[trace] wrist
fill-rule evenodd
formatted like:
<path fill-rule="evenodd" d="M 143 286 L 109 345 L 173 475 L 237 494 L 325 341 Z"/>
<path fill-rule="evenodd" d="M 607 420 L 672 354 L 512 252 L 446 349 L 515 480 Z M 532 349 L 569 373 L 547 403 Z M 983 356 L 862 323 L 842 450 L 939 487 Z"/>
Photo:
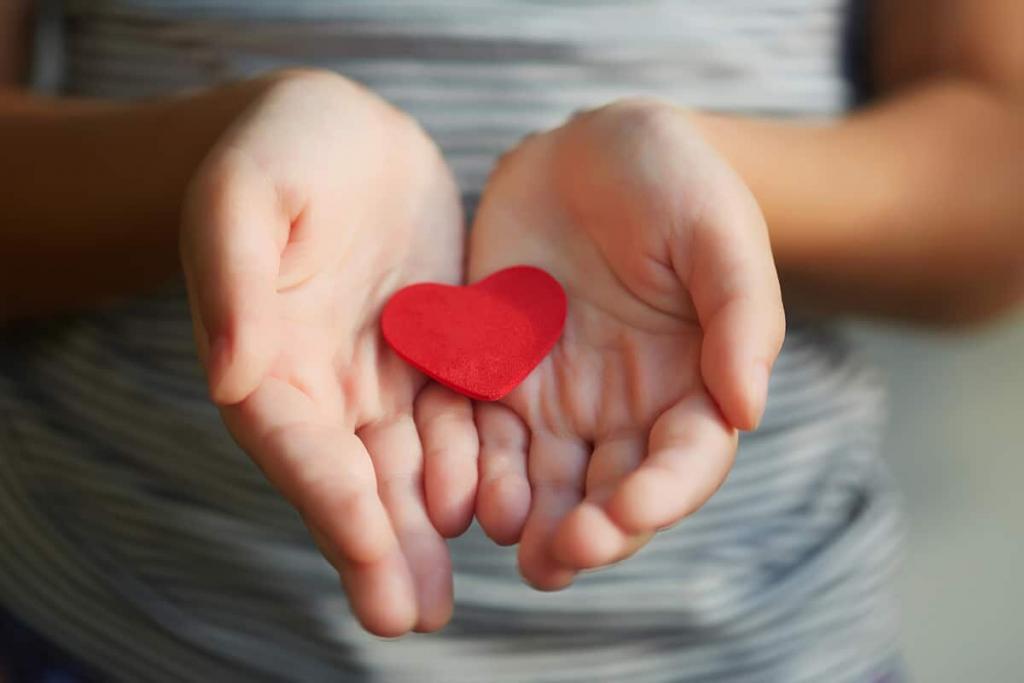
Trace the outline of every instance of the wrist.
<path fill-rule="evenodd" d="M 829 248 L 830 233 L 824 228 L 829 217 L 816 200 L 822 198 L 821 185 L 828 180 L 822 161 L 823 150 L 827 143 L 828 129 L 823 127 L 750 119 L 698 112 L 688 114 L 691 123 L 742 179 L 758 202 L 766 221 L 775 257 L 781 268 L 798 269 L 804 264 L 816 262 Z"/>
<path fill-rule="evenodd" d="M 788 303 L 809 310 L 820 310 L 823 298 L 819 293 L 843 284 L 851 268 L 851 255 L 863 249 L 867 226 L 873 223 L 883 204 L 886 191 L 875 178 L 846 163 L 842 128 L 831 123 L 777 121 L 696 112 L 687 114 L 691 123 L 746 183 L 761 208 L 768 228 L 773 254 Z"/>
<path fill-rule="evenodd" d="M 1 207 L 4 227 L 0 235 L 0 290 L 6 303 L 0 317 L 48 314 L 79 307 L 156 285 L 178 269 L 177 245 L 180 208 L 188 180 L 212 145 L 240 114 L 270 88 L 293 74 L 277 73 L 252 80 L 157 101 L 129 103 L 81 99 L 42 98 L 18 95 L 0 103 L 0 148 L 4 149 L 0 178 L 11 199 Z"/>

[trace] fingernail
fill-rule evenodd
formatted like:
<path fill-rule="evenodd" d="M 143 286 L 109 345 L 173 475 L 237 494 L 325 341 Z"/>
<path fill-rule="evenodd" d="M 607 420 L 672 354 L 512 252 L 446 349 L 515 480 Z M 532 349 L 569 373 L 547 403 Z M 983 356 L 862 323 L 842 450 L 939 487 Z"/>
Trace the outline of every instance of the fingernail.
<path fill-rule="evenodd" d="M 757 429 L 762 419 L 766 407 L 768 390 L 771 368 L 770 364 L 764 361 L 757 361 L 754 366 L 752 374 L 754 387 L 752 398 L 752 406 L 754 409 L 754 425 L 753 429 Z"/>

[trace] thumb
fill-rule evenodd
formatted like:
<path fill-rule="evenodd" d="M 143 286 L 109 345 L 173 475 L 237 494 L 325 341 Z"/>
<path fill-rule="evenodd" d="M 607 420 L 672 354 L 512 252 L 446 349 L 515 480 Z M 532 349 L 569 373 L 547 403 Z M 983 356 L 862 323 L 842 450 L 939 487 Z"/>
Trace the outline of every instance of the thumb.
<path fill-rule="evenodd" d="M 290 223 L 278 203 L 277 194 L 269 180 L 246 160 L 234 155 L 211 164 L 199 174 L 191 186 L 185 205 L 181 250 L 199 354 L 206 368 L 211 398 L 219 405 L 237 404 L 254 391 L 268 371 L 279 347 L 279 334 L 276 311 L 276 285 L 281 252 L 287 240 Z"/>
<path fill-rule="evenodd" d="M 701 371 L 703 380 L 728 421 L 738 430 L 756 429 L 764 411 L 770 372 L 780 350 L 785 332 L 785 318 L 780 288 L 763 217 L 752 195 L 730 169 L 723 167 L 722 183 L 715 184 L 721 191 L 721 196 L 708 196 L 694 231 L 689 253 L 678 256 L 687 267 L 676 271 L 688 274 L 686 286 L 692 297 L 704 335 L 701 350 Z"/>

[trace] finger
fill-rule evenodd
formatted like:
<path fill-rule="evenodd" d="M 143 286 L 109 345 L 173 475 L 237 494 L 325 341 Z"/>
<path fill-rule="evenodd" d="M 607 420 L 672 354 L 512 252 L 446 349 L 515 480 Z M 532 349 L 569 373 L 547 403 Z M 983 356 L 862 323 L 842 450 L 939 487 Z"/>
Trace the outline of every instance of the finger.
<path fill-rule="evenodd" d="M 609 518 L 603 506 L 621 480 L 638 467 L 643 458 L 646 448 L 643 435 L 638 434 L 626 434 L 607 439 L 597 444 L 587 466 L 585 499 L 570 512 L 558 527 L 553 544 L 553 551 L 559 562 L 578 569 L 596 568 L 622 560 L 640 548 L 650 534 L 638 536 L 626 533 Z"/>
<path fill-rule="evenodd" d="M 397 635 L 412 629 L 417 615 L 413 583 L 385 508 L 378 497 L 376 477 L 366 447 L 351 433 L 337 427 L 324 417 L 305 393 L 283 381 L 270 378 L 241 403 L 221 410 L 234 436 L 271 481 L 298 510 L 322 552 L 341 575 L 354 613 L 369 631 L 382 636 Z"/>
<path fill-rule="evenodd" d="M 341 583 L 353 612 L 366 630 L 378 636 L 391 637 L 402 635 L 415 628 L 419 630 L 422 621 L 417 621 L 417 601 L 406 555 L 401 549 L 397 548 L 382 559 L 370 564 L 353 563 L 340 571 Z"/>
<path fill-rule="evenodd" d="M 371 563 L 363 564 L 350 562 L 335 553 L 330 543 L 316 529 L 311 529 L 313 537 L 321 551 L 338 572 L 352 612 L 367 631 L 382 637 L 393 637 L 405 634 L 413 628 L 416 620 L 416 599 L 411 575 L 401 549 L 396 545 L 390 553 Z"/>
<path fill-rule="evenodd" d="M 737 444 L 737 433 L 724 419 L 714 401 L 708 396 L 701 394 L 683 400 L 663 413 L 652 427 L 647 456 L 638 468 L 622 480 L 606 505 L 610 519 L 629 534 L 649 533 L 673 524 L 702 506 L 724 481 L 733 462 Z"/>
<path fill-rule="evenodd" d="M 539 590 L 558 590 L 570 584 L 577 571 L 563 564 L 556 559 L 552 546 L 557 528 L 564 518 L 582 499 L 590 448 L 585 442 L 544 433 L 532 433 L 528 464 L 528 472 L 532 495 L 532 501 L 518 549 L 518 562 L 522 576 L 530 584 Z"/>
<path fill-rule="evenodd" d="M 558 527 L 552 545 L 555 557 L 560 563 L 577 571 L 599 568 L 621 562 L 636 553 L 652 539 L 655 531 L 628 533 L 613 520 L 602 505 L 585 500 L 574 508 Z"/>
<path fill-rule="evenodd" d="M 585 493 L 588 500 L 602 502 L 613 487 L 624 477 L 638 467 L 642 460 L 646 449 L 643 435 L 638 433 L 620 435 L 600 441 L 595 447 L 587 468 Z"/>
<path fill-rule="evenodd" d="M 358 563 L 373 563 L 388 555 L 398 544 L 387 514 L 377 493 L 377 480 L 370 457 L 361 441 L 321 415 L 305 393 L 287 383 L 270 377 L 260 387 L 241 403 L 221 410 L 225 421 L 239 443 L 262 470 L 270 481 L 299 511 L 307 525 L 319 532 L 336 555 Z"/>
<path fill-rule="evenodd" d="M 423 458 L 422 447 L 413 418 L 410 414 L 395 416 L 362 428 L 359 433 L 371 456 L 377 473 L 378 491 L 392 522 L 415 585 L 418 615 L 415 631 L 431 631 L 441 628 L 450 618 L 452 610 L 452 571 L 447 546 L 429 519 L 423 494 Z"/>
<path fill-rule="evenodd" d="M 770 370 L 780 350 L 785 331 L 785 319 L 779 284 L 762 215 L 753 198 L 731 170 L 721 169 L 727 180 L 720 184 L 730 189 L 729 202 L 713 196 L 705 198 L 705 206 L 686 253 L 682 253 L 682 241 L 673 256 L 678 272 L 687 274 L 684 284 L 691 293 L 704 335 L 701 351 L 701 375 L 730 423 L 738 429 L 754 429 L 760 421 L 765 406 Z"/>
<path fill-rule="evenodd" d="M 211 396 L 218 404 L 227 405 L 239 402 L 255 389 L 269 368 L 278 347 L 276 320 L 276 283 L 281 253 L 289 234 L 290 220 L 278 204 L 277 194 L 262 174 L 240 155 L 229 155 L 204 170 L 192 187 L 186 207 L 181 246 L 182 259 L 192 307 L 200 355 L 206 366 Z"/>
<path fill-rule="evenodd" d="M 424 453 L 424 486 L 428 513 L 436 529 L 445 537 L 456 537 L 467 529 L 473 517 L 478 475 L 479 440 L 474 422 L 471 401 L 432 381 L 418 395 L 415 408 L 415 420 L 422 440 Z"/>
<path fill-rule="evenodd" d="M 478 431 L 480 444 L 479 465 L 479 483 L 476 502 L 476 514 L 482 528 L 489 537 L 500 545 L 509 545 L 518 542 L 530 508 L 531 494 L 527 471 L 527 449 L 529 445 L 529 434 L 524 422 L 510 409 L 497 403 L 475 403 L 474 416 Z"/>

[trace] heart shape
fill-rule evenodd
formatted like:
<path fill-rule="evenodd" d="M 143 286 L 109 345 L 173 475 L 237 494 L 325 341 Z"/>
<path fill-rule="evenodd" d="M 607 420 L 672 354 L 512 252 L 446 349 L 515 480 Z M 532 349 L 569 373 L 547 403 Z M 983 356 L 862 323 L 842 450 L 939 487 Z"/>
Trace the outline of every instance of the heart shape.
<path fill-rule="evenodd" d="M 474 399 L 495 400 L 502 398 L 523 381 L 548 353 L 561 335 L 567 312 L 567 297 L 558 281 L 541 269 L 530 266 L 515 266 L 497 272 L 472 285 L 456 286 L 434 283 L 420 283 L 403 288 L 393 295 L 383 310 L 381 324 L 384 338 L 401 358 L 436 381 Z"/>

